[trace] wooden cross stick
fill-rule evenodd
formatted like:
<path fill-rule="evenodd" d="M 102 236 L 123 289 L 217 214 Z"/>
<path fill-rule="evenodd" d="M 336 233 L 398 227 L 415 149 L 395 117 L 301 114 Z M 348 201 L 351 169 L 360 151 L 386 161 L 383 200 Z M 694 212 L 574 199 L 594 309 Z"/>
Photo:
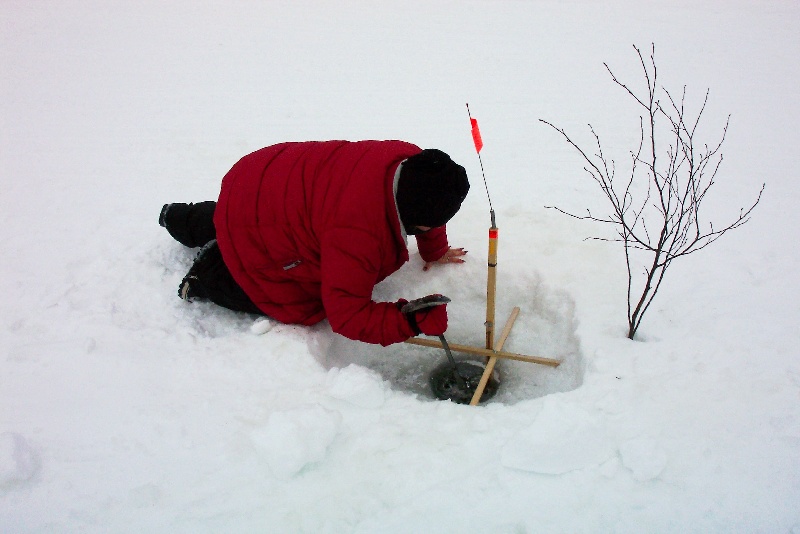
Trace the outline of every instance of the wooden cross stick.
<path fill-rule="evenodd" d="M 558 367 L 561 362 L 557 360 L 536 356 L 531 356 L 495 350 L 450 343 L 447 343 L 452 351 L 472 354 L 491 358 L 494 357 L 532 363 L 536 363 L 553 367 Z M 434 348 L 443 348 L 441 341 L 422 338 L 409 338 L 405 343 Z"/>

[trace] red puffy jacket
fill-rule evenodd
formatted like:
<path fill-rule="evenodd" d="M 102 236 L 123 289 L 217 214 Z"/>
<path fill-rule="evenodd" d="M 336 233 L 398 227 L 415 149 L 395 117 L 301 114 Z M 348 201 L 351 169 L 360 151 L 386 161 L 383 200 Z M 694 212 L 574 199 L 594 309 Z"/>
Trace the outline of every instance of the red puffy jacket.
<path fill-rule="evenodd" d="M 409 258 L 395 200 L 396 171 L 403 160 L 422 151 L 415 145 L 400 141 L 322 142 L 283 143 L 264 148 L 242 158 L 224 177 L 214 219 L 219 247 L 226 265 L 239 285 L 265 314 L 284 323 L 312 325 L 328 317 L 333 331 L 352 339 L 386 345 L 406 340 L 415 334 L 395 303 L 377 303 L 371 300 L 374 286 L 401 267 Z M 449 249 L 444 226 L 417 236 L 420 254 L 425 261 L 436 261 Z"/>

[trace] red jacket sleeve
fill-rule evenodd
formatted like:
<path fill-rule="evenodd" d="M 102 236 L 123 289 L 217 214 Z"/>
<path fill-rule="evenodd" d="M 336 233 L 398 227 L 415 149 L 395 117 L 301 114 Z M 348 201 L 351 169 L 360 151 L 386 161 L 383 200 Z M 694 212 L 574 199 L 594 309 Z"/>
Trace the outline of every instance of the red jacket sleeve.
<path fill-rule="evenodd" d="M 404 341 L 415 334 L 405 317 L 394 303 L 385 302 L 377 303 L 372 300 L 372 293 L 378 278 L 381 255 L 379 242 L 367 233 L 348 229 L 338 229 L 327 232 L 321 245 L 321 292 L 323 305 L 333 331 L 351 339 L 385 346 Z"/>
<path fill-rule="evenodd" d="M 446 226 L 433 228 L 429 231 L 416 236 L 419 250 L 421 256 L 424 261 L 429 262 L 437 261 L 446 253 L 449 247 L 446 231 Z"/>

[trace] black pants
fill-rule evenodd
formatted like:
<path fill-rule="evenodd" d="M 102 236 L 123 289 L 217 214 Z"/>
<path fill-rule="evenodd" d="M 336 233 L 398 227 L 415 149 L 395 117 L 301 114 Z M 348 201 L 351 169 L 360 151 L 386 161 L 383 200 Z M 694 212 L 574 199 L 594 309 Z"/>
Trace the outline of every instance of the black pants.
<path fill-rule="evenodd" d="M 195 204 L 174 203 L 169 205 L 163 220 L 164 226 L 173 238 L 187 247 L 202 247 L 192 266 L 179 287 L 179 296 L 188 300 L 196 298 L 207 299 L 223 307 L 236 311 L 264 315 L 233 278 L 223 259 L 216 241 L 216 233 L 213 221 L 216 202 L 207 201 Z"/>

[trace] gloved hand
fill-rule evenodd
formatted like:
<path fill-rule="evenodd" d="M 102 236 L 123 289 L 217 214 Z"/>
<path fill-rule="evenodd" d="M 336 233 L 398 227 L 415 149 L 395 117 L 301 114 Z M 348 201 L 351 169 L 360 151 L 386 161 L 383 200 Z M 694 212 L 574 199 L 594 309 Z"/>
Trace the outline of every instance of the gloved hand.
<path fill-rule="evenodd" d="M 417 335 L 421 333 L 431 336 L 440 336 L 446 331 L 448 324 L 446 305 L 451 300 L 441 295 L 429 295 L 429 296 L 406 303 L 402 303 L 401 311 L 404 313 L 412 329 Z"/>

